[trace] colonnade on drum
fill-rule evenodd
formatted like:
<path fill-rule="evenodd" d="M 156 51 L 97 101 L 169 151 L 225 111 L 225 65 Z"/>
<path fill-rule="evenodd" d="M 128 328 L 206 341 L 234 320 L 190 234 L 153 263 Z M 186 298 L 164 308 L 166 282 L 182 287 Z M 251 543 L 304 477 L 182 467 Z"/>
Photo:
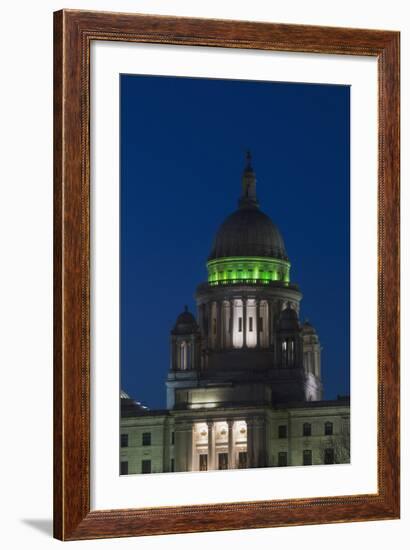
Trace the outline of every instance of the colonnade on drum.
<path fill-rule="evenodd" d="M 199 305 L 199 321 L 202 331 L 206 335 L 208 348 L 220 350 L 227 349 L 254 348 L 270 348 L 273 344 L 273 320 L 275 316 L 275 304 L 265 299 L 253 298 L 233 298 L 219 301 L 211 301 Z"/>

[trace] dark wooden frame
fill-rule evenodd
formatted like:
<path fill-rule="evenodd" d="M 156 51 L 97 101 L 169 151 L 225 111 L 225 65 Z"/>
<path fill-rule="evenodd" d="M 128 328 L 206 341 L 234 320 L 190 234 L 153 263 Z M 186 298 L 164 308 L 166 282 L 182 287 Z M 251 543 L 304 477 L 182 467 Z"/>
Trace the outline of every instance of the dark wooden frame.
<path fill-rule="evenodd" d="M 399 486 L 399 58 L 399 32 L 232 21 L 196 19 L 127 14 L 64 10 L 54 13 L 54 241 L 54 533 L 57 538 L 67 540 L 279 526 L 398 518 L 400 505 Z M 374 56 L 378 61 L 379 116 L 378 205 L 378 493 L 374 494 L 226 504 L 119 510 L 90 511 L 89 482 L 90 454 L 89 450 L 90 402 L 89 382 L 90 320 L 89 281 L 90 252 L 89 245 L 89 193 L 89 83 L 90 45 L 92 40 L 122 41 L 283 51 Z"/>

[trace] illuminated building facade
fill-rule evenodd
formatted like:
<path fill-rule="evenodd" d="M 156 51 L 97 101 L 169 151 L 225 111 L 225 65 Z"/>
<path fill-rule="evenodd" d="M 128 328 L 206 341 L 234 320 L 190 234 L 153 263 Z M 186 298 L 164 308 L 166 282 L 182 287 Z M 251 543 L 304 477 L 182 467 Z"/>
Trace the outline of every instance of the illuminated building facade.
<path fill-rule="evenodd" d="M 127 396 L 122 398 L 121 441 L 121 470 L 122 474 L 176 471 L 189 471 L 350 462 L 349 440 L 350 412 L 348 399 L 322 401 L 323 389 L 321 379 L 321 348 L 318 335 L 311 324 L 299 321 L 299 311 L 302 295 L 297 285 L 291 282 L 290 271 L 291 266 L 281 234 L 269 217 L 260 210 L 256 194 L 256 180 L 249 153 L 242 179 L 242 190 L 237 210 L 226 219 L 217 232 L 207 264 L 208 280 L 197 287 L 197 319 L 186 308 L 178 317 L 171 334 L 171 362 L 166 382 L 167 394 L 167 409 L 163 411 L 148 411 Z"/>

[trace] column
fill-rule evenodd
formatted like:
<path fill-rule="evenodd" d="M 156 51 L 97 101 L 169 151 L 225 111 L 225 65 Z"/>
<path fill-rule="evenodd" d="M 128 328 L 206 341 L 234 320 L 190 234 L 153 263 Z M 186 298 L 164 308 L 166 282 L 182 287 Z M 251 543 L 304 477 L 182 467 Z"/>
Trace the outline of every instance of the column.
<path fill-rule="evenodd" d="M 212 302 L 208 302 L 207 305 L 207 346 L 208 348 L 212 348 Z"/>
<path fill-rule="evenodd" d="M 320 354 L 319 349 L 320 351 L 319 345 L 317 345 L 317 349 L 314 353 L 315 360 L 314 365 L 314 372 L 315 376 L 320 377 L 321 373 L 320 372 L 321 368 L 320 367 Z"/>
<path fill-rule="evenodd" d="M 189 368 L 194 371 L 197 367 L 196 360 L 196 353 L 195 336 L 191 334 L 190 341 L 190 359 Z"/>
<path fill-rule="evenodd" d="M 220 350 L 222 346 L 221 347 L 222 331 L 222 320 L 221 309 L 222 309 L 220 300 L 219 302 L 218 300 L 216 303 L 216 349 Z"/>
<path fill-rule="evenodd" d="M 221 306 L 222 310 L 221 317 L 221 329 L 222 333 L 221 338 L 221 348 L 225 350 L 228 346 L 228 341 L 227 320 L 227 306 L 225 298 L 222 302 Z"/>
<path fill-rule="evenodd" d="M 176 347 L 176 339 L 173 335 L 171 341 L 171 362 L 170 360 L 171 366 L 171 370 L 175 371 L 177 366 L 176 363 L 177 348 Z"/>
<path fill-rule="evenodd" d="M 214 468 L 214 429 L 213 422 L 211 421 L 207 421 L 208 431 L 208 470 L 213 470 Z"/>
<path fill-rule="evenodd" d="M 269 332 L 268 339 L 269 337 L 269 342 L 268 346 L 272 348 L 274 345 L 274 332 L 273 315 L 273 311 L 274 309 L 272 301 L 268 301 L 268 328 Z"/>
<path fill-rule="evenodd" d="M 233 342 L 234 324 L 234 299 L 231 299 L 229 303 L 230 304 L 229 319 L 229 346 L 232 350 L 233 346 Z"/>
<path fill-rule="evenodd" d="M 247 330 L 247 300 L 246 298 L 242 298 L 242 308 L 243 314 L 242 312 L 243 318 L 243 323 L 242 321 L 243 329 L 243 347 L 246 348 L 247 346 L 247 336 L 246 338 Z"/>
<path fill-rule="evenodd" d="M 229 301 L 225 299 L 224 299 L 222 303 L 222 328 L 223 332 L 222 343 L 222 348 L 225 349 L 229 348 Z"/>
<path fill-rule="evenodd" d="M 193 433 L 194 425 L 192 424 L 191 426 L 187 427 L 186 434 L 186 440 L 187 462 L 187 471 L 192 471 L 193 469 L 193 444 L 194 440 Z"/>
<path fill-rule="evenodd" d="M 176 340 L 176 369 L 179 370 L 181 369 L 181 343 L 177 338 Z"/>
<path fill-rule="evenodd" d="M 232 419 L 228 419 L 227 424 L 228 422 L 228 468 L 231 469 L 235 468 L 234 442 L 233 439 L 233 421 Z"/>
<path fill-rule="evenodd" d="M 251 468 L 254 466 L 254 456 L 253 427 L 253 420 L 252 418 L 248 418 L 246 419 L 247 427 L 247 457 L 248 467 Z"/>
<path fill-rule="evenodd" d="M 256 323 L 255 321 L 257 336 L 257 348 L 260 348 L 260 328 L 261 330 L 260 323 L 260 300 L 258 297 L 256 300 Z"/>

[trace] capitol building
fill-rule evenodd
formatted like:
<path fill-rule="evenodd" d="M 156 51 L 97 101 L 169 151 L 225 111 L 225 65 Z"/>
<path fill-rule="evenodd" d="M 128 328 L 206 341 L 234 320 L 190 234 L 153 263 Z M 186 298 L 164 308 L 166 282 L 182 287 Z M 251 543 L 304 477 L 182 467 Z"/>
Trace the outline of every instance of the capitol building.
<path fill-rule="evenodd" d="M 260 208 L 256 193 L 256 178 L 248 152 L 242 180 L 242 189 L 237 209 L 223 222 L 216 234 L 207 262 L 207 281 L 198 285 L 196 292 L 197 316 L 185 309 L 177 318 L 170 335 L 170 367 L 165 381 L 167 407 L 163 410 L 150 410 L 123 392 L 121 393 L 120 474 L 126 474 L 195 471 L 343 463 L 350 463 L 350 406 L 348 397 L 339 397 L 334 400 L 323 400 L 323 386 L 321 376 L 321 348 L 319 336 L 311 324 L 300 320 L 299 313 L 302 293 L 291 277 L 291 265 L 281 233 L 271 220 Z"/>

